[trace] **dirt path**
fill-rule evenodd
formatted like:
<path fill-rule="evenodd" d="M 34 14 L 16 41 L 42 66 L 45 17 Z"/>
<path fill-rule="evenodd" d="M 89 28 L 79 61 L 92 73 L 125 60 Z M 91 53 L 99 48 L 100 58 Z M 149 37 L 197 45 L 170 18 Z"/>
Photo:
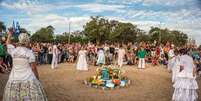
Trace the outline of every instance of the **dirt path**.
<path fill-rule="evenodd" d="M 82 72 L 78 71 L 75 70 L 75 64 L 61 64 L 58 69 L 53 70 L 49 68 L 51 67 L 47 65 L 46 65 L 38 67 L 39 69 L 40 79 L 47 93 L 49 101 L 170 101 L 171 99 L 172 94 L 173 90 L 171 80 L 171 76 L 164 67 L 150 67 L 144 70 L 139 70 L 134 66 L 125 66 L 126 74 L 132 82 L 132 83 L 128 88 L 124 88 L 112 90 L 107 90 L 105 91 L 100 89 L 90 88 L 86 86 L 83 84 L 83 80 L 90 76 L 91 76 L 96 73 L 94 72 L 96 68 L 97 67 L 90 67 L 90 70 L 86 72 Z M 4 88 L 6 81 L 7 75 L 1 75 L 0 73 L 0 99 L 2 99 L 3 88 Z M 201 87 L 201 78 L 199 78 L 198 81 L 199 83 L 199 87 Z M 199 90 L 199 94 L 201 94 L 201 90 Z"/>

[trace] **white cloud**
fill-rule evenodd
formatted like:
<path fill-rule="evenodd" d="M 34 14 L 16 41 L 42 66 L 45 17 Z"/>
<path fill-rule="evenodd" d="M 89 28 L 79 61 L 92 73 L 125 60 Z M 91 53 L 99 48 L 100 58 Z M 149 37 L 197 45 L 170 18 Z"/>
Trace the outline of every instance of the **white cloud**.
<path fill-rule="evenodd" d="M 89 11 L 94 13 L 98 13 L 106 11 L 110 11 L 119 12 L 121 13 L 125 11 L 122 9 L 126 7 L 123 5 L 113 5 L 107 4 L 95 3 L 79 4 L 75 4 L 63 2 L 60 2 L 52 4 L 45 4 L 41 3 L 36 0 L 32 1 L 28 0 L 27 1 L 25 0 L 20 0 L 17 2 L 4 2 L 0 3 L 0 6 L 10 9 L 23 11 L 27 12 L 27 14 L 31 15 L 37 13 L 41 13 L 50 11 L 57 10 L 65 9 L 74 7 L 79 8 L 83 10 Z"/>
<path fill-rule="evenodd" d="M 129 22 L 138 26 L 138 28 L 139 28 L 147 32 L 150 30 L 151 26 L 163 28 L 167 28 L 171 30 L 178 30 L 183 32 L 187 34 L 188 34 L 189 37 L 195 39 L 197 42 L 197 44 L 201 44 L 200 35 L 201 37 L 201 30 L 200 32 L 201 27 L 201 23 L 196 23 L 200 21 L 201 21 L 201 17 L 200 19 L 196 19 L 193 21 L 185 20 L 181 20 L 178 22 L 173 22 L 173 21 L 168 23 L 167 21 L 167 23 L 161 22 L 158 20 L 154 21 L 146 20 L 140 20 L 130 19 L 126 19 L 122 17 L 106 17 L 111 20 L 112 19 L 117 20 L 123 22 Z M 145 15 L 146 17 L 146 14 Z"/>
<path fill-rule="evenodd" d="M 182 0 L 184 1 L 180 0 L 119 0 L 123 2 L 122 3 L 126 4 L 141 3 L 145 6 L 154 5 L 160 5 L 169 6 L 173 6 L 178 5 L 176 6 L 184 5 L 188 3 L 191 4 L 192 2 L 192 0 Z M 119 1 L 117 0 L 110 0 L 110 2 L 116 3 Z"/>
<path fill-rule="evenodd" d="M 124 4 L 131 4 L 136 3 L 143 2 L 143 0 L 98 0 L 98 2 L 106 2 L 116 4 L 116 3 L 121 4 L 119 3 Z"/>
<path fill-rule="evenodd" d="M 73 5 L 72 4 L 68 4 L 64 2 L 60 3 L 51 4 L 47 4 L 39 2 L 36 0 L 31 0 L 33 1 L 27 0 L 20 0 L 17 2 L 4 2 L 0 3 L 0 6 L 10 9 L 15 10 L 24 11 L 28 13 L 30 15 L 38 13 L 41 13 L 50 11 L 58 9 L 63 9 L 73 7 Z"/>
<path fill-rule="evenodd" d="M 68 32 L 69 31 L 68 26 L 69 28 L 69 20 L 71 23 L 71 31 L 82 30 L 83 30 L 83 25 L 85 25 L 90 19 L 90 17 L 88 16 L 81 16 L 83 17 L 76 16 L 68 18 L 64 17 L 66 16 L 62 16 L 55 14 L 49 14 L 45 15 L 35 15 L 30 17 L 29 20 L 25 19 L 30 22 L 22 25 L 22 27 L 24 27 L 32 31 L 32 33 L 41 28 L 41 27 L 45 27 L 49 25 L 51 25 L 56 28 L 55 32 L 58 34 L 60 34 L 64 32 Z M 191 37 L 195 38 L 200 45 L 201 43 L 201 41 L 200 41 L 198 36 L 201 35 L 201 30 L 200 32 L 201 26 L 200 28 L 201 24 L 200 24 L 195 21 L 196 22 L 187 23 L 186 21 L 182 21 L 177 23 L 175 22 L 176 23 L 169 22 L 171 23 L 161 23 L 161 25 L 159 21 L 152 21 L 146 20 L 148 21 L 143 20 L 143 21 L 132 19 L 127 19 L 120 17 L 115 17 L 107 16 L 109 17 L 104 17 L 110 20 L 117 20 L 123 22 L 128 22 L 132 23 L 136 25 L 141 29 L 146 31 L 147 32 L 149 31 L 151 26 L 155 26 L 163 28 L 168 28 L 172 30 L 178 30 L 182 31 L 186 33 Z M 201 19 L 197 19 L 200 20 L 201 22 Z"/>
<path fill-rule="evenodd" d="M 55 28 L 55 32 L 58 34 L 60 34 L 64 32 L 68 32 L 69 31 L 68 26 L 69 28 L 69 20 L 71 24 L 71 31 L 81 30 L 83 29 L 83 25 L 88 21 L 89 21 L 90 17 L 84 17 L 86 16 L 79 17 L 77 16 L 71 17 L 68 19 L 67 17 L 58 15 L 56 14 L 48 14 L 42 15 L 42 14 L 40 15 L 35 15 L 31 16 L 28 20 L 26 18 L 26 20 L 30 22 L 26 23 L 22 23 L 22 25 L 20 26 L 24 27 L 29 30 L 33 33 L 37 30 L 38 30 L 42 27 L 47 27 L 45 26 L 51 25 Z"/>
<path fill-rule="evenodd" d="M 107 2 L 102 2 L 102 0 L 98 0 L 98 1 L 94 3 L 74 4 L 75 3 L 60 2 L 52 4 L 47 4 L 39 2 L 39 0 L 18 0 L 18 2 L 8 2 L 4 1 L 0 3 L 0 6 L 10 9 L 15 10 L 24 11 L 28 13 L 27 18 L 21 18 L 22 26 L 34 32 L 40 28 L 50 25 L 54 26 L 56 30 L 56 33 L 61 33 L 68 30 L 68 21 L 71 20 L 71 25 L 72 31 L 78 30 L 82 30 L 84 25 L 90 18 L 90 13 L 101 14 L 106 11 L 110 11 L 114 12 L 112 16 L 108 15 L 103 15 L 107 17 L 106 18 L 118 20 L 124 22 L 130 22 L 134 24 L 138 25 L 138 27 L 146 31 L 150 30 L 150 26 L 159 26 L 160 20 L 162 23 L 161 27 L 164 28 L 166 27 L 172 29 L 177 29 L 185 32 L 195 38 L 201 43 L 201 41 L 198 37 L 201 33 L 200 29 L 201 23 L 197 23 L 201 21 L 200 15 L 201 17 L 200 9 L 193 6 L 187 9 L 183 8 L 178 9 L 174 11 L 163 10 L 155 11 L 150 8 L 149 10 L 143 10 L 145 9 L 137 10 L 128 8 L 133 4 L 138 3 L 142 3 L 142 6 L 148 6 L 156 4 L 157 5 L 173 6 L 175 7 L 183 5 L 192 5 L 191 0 L 183 0 L 185 1 L 177 0 L 103 0 Z M 85 11 L 89 11 L 89 13 L 82 15 L 74 13 L 70 17 L 69 11 L 63 14 L 59 14 L 52 10 L 64 10 L 68 8 L 79 8 Z M 68 19 L 63 15 L 69 16 L 69 19 Z M 115 14 L 119 14 L 116 17 Z"/>
<path fill-rule="evenodd" d="M 169 11 L 160 11 L 144 10 L 127 10 L 127 14 L 126 12 L 123 16 L 122 14 L 122 17 L 128 16 L 126 17 L 134 18 L 138 18 L 142 19 L 147 18 L 154 18 L 156 20 L 160 20 L 157 18 L 161 18 L 169 21 L 179 20 L 190 19 L 191 17 L 200 16 L 201 16 L 201 13 L 197 13 L 201 11 L 198 9 L 189 10 L 185 9 L 179 9 L 181 10 Z"/>
<path fill-rule="evenodd" d="M 84 10 L 87 10 L 93 12 L 97 12 L 112 11 L 122 11 L 120 10 L 126 7 L 123 5 L 114 5 L 104 4 L 92 3 L 90 4 L 85 4 L 75 6 L 78 7 Z"/>
<path fill-rule="evenodd" d="M 5 7 L 9 9 L 22 10 L 24 10 L 30 12 L 39 12 L 46 11 L 48 8 L 44 6 L 36 5 L 37 3 L 37 1 L 33 1 L 33 2 L 23 0 L 19 0 L 19 2 L 7 3 L 9 2 L 2 2 L 0 5 L 3 7 Z"/>

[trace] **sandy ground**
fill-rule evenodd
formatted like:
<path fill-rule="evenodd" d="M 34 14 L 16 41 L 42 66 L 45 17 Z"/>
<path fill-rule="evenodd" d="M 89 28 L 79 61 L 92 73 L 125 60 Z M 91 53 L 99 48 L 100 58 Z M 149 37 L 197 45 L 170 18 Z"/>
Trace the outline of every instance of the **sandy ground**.
<path fill-rule="evenodd" d="M 136 69 L 136 66 L 125 66 L 126 74 L 129 78 L 132 81 L 130 86 L 128 88 L 124 88 L 112 90 L 106 90 L 91 88 L 83 84 L 83 80 L 87 79 L 86 78 L 95 74 L 95 71 L 94 73 L 96 67 L 91 66 L 89 71 L 83 71 L 85 72 L 77 71 L 75 69 L 75 64 L 60 64 L 58 69 L 52 70 L 49 65 L 39 66 L 38 68 L 40 76 L 40 80 L 44 87 L 47 93 L 49 101 L 171 101 L 171 98 L 173 90 L 171 80 L 171 74 L 167 72 L 165 68 L 160 66 L 156 67 L 152 67 L 148 65 L 146 69 L 144 70 L 140 70 Z M 3 90 L 5 86 L 8 76 L 4 74 L 0 74 L 0 99 L 2 99 Z M 199 86 L 200 88 L 201 86 L 201 78 L 198 78 Z M 199 89 L 199 94 L 201 97 L 201 89 Z M 198 100 L 201 101 L 201 98 Z"/>

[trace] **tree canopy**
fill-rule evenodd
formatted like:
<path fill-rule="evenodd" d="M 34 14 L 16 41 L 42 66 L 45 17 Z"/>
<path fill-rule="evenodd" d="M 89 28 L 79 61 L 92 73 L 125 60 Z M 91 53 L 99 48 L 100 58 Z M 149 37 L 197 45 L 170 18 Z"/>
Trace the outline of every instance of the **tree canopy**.
<path fill-rule="evenodd" d="M 54 40 L 54 27 L 50 25 L 51 26 L 48 26 L 44 28 L 42 28 L 35 32 L 31 37 L 32 40 L 34 41 L 41 42 L 39 41 L 45 42 L 49 42 Z"/>
<path fill-rule="evenodd" d="M 172 30 L 172 31 L 166 28 L 165 29 L 161 29 L 157 27 L 151 27 L 151 28 L 148 34 L 150 35 L 150 41 L 152 42 L 156 40 L 157 41 L 163 43 L 170 42 L 175 44 L 176 45 L 183 45 L 187 43 L 188 39 L 188 38 L 187 34 L 184 33 L 176 30 Z"/>
<path fill-rule="evenodd" d="M 84 30 L 82 31 L 76 31 L 70 34 L 70 33 L 65 32 L 62 34 L 55 34 L 54 31 L 54 27 L 50 25 L 46 27 L 41 28 L 31 35 L 31 37 L 32 41 L 43 42 L 50 42 L 54 40 L 60 42 L 68 42 L 70 37 L 71 42 L 80 42 L 84 43 L 89 41 L 98 43 L 113 42 L 123 43 L 132 42 L 143 42 L 141 41 L 148 42 L 152 42 L 157 41 L 161 43 L 163 43 L 170 42 L 175 44 L 176 45 L 183 45 L 187 43 L 188 42 L 188 38 L 187 34 L 177 30 L 171 30 L 167 28 L 161 29 L 163 28 L 155 27 L 151 27 L 151 29 L 147 32 L 144 31 L 138 28 L 135 24 L 127 22 L 122 22 L 115 20 L 110 20 L 103 17 L 96 16 L 90 18 L 92 19 L 83 26 Z M 1 32 L 7 29 L 3 22 L 0 21 L 0 30 Z M 24 28 L 20 28 L 20 32 L 28 33 L 31 34 Z"/>

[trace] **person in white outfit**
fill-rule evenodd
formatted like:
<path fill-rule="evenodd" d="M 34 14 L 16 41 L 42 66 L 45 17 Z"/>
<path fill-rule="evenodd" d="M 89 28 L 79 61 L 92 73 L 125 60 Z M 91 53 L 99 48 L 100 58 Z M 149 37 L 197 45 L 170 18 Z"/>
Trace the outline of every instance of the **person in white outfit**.
<path fill-rule="evenodd" d="M 87 52 L 84 47 L 82 47 L 78 54 L 79 55 L 78 59 L 77 66 L 76 65 L 77 70 L 84 70 L 84 71 L 88 70 L 87 57 L 86 56 Z"/>
<path fill-rule="evenodd" d="M 180 60 L 180 69 L 178 74 L 177 75 L 177 79 L 174 84 L 173 87 L 175 88 L 174 91 L 172 99 L 174 101 L 198 101 L 198 96 L 197 92 L 198 86 L 196 79 L 196 68 L 194 64 L 193 58 L 187 55 L 187 53 L 186 49 L 182 49 L 181 53 L 183 53 L 183 55 L 181 55 Z"/>
<path fill-rule="evenodd" d="M 169 57 L 168 62 L 168 70 L 170 70 L 174 67 L 175 59 L 174 49 L 173 46 L 172 46 L 168 53 L 168 59 Z"/>
<path fill-rule="evenodd" d="M 58 52 L 57 45 L 55 43 L 53 46 L 52 54 L 53 53 L 52 62 L 51 66 L 53 70 L 54 69 L 57 67 L 58 63 Z"/>
<path fill-rule="evenodd" d="M 104 49 L 103 48 L 99 48 L 98 51 L 97 56 L 98 54 L 97 58 L 98 57 L 97 61 L 97 65 L 101 66 L 100 67 L 105 64 L 105 58 Z"/>
<path fill-rule="evenodd" d="M 177 78 L 177 74 L 179 73 L 180 65 L 180 55 L 178 50 L 175 50 L 174 54 L 175 52 L 175 55 L 172 59 L 172 68 L 168 68 L 168 70 L 172 72 L 172 83 L 174 83 L 175 82 Z M 169 65 L 169 67 L 170 67 L 170 66 Z"/>
<path fill-rule="evenodd" d="M 123 66 L 123 62 L 125 61 L 123 61 L 126 53 L 125 50 L 121 44 L 120 47 L 118 51 L 118 66 L 121 67 Z"/>
<path fill-rule="evenodd" d="M 47 97 L 41 84 L 39 80 L 39 77 L 36 65 L 35 58 L 33 51 L 28 48 L 29 38 L 28 34 L 24 33 L 21 33 L 19 36 L 19 46 L 18 46 L 12 50 L 8 51 L 11 55 L 13 59 L 13 67 L 9 76 L 9 78 L 4 91 L 3 101 L 48 101 Z M 9 32 L 7 41 L 7 45 L 9 45 L 12 34 L 12 32 Z"/>

